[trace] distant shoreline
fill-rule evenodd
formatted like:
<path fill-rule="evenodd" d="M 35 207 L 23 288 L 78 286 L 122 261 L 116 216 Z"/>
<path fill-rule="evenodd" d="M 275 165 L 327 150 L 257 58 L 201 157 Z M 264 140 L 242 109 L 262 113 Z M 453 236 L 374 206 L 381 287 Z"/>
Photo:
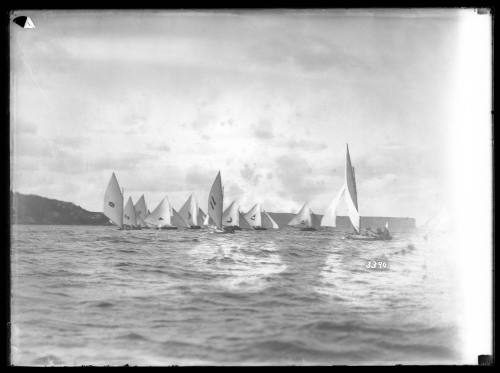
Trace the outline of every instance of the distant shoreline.
<path fill-rule="evenodd" d="M 11 225 L 38 225 L 45 226 L 52 225 L 73 226 L 77 225 L 84 226 L 113 226 L 102 212 L 91 212 L 71 202 L 66 202 L 35 195 L 27 195 L 16 192 L 11 192 Z M 415 218 L 405 217 L 361 216 L 361 226 L 364 228 L 383 228 L 387 222 L 391 231 L 408 231 L 416 228 L 416 222 Z M 276 221 L 280 228 L 287 225 L 294 215 L 293 213 L 279 212 L 269 212 L 272 218 Z M 348 216 L 337 216 L 337 230 L 351 230 L 352 227 Z M 313 214 L 321 218 L 323 214 Z"/>

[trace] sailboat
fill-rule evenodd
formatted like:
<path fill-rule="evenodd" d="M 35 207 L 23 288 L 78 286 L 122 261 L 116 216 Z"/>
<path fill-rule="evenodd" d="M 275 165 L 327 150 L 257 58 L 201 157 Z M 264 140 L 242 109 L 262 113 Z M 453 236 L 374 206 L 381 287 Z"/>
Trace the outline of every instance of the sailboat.
<path fill-rule="evenodd" d="M 178 212 L 173 208 L 171 208 L 171 221 L 173 226 L 184 228 L 190 228 L 190 226 L 188 222 L 181 216 L 179 212 Z"/>
<path fill-rule="evenodd" d="M 266 230 L 266 228 L 262 226 L 261 211 L 261 209 L 260 204 L 255 204 L 244 216 L 245 220 L 249 223 L 252 228 L 256 230 Z"/>
<path fill-rule="evenodd" d="M 243 212 L 239 211 L 239 227 L 242 229 L 253 229 L 253 228 L 248 222 L 245 218 Z"/>
<path fill-rule="evenodd" d="M 177 229 L 177 227 L 172 225 L 171 217 L 172 215 L 171 207 L 167 197 L 164 197 L 158 205 L 145 219 L 145 223 L 152 227 L 159 229 Z"/>
<path fill-rule="evenodd" d="M 225 229 L 223 226 L 223 191 L 222 187 L 220 171 L 219 171 L 213 183 L 209 194 L 208 201 L 208 209 L 207 211 L 209 219 L 207 220 L 212 220 L 216 228 L 215 232 L 220 233 L 234 233 L 234 229 Z"/>
<path fill-rule="evenodd" d="M 321 224 L 321 226 L 330 227 L 336 227 L 337 210 L 341 199 L 345 192 L 346 187 L 344 182 L 341 188 L 337 195 L 328 208 L 322 219 Z"/>
<path fill-rule="evenodd" d="M 111 222 L 119 227 L 119 229 L 123 229 L 123 196 L 121 190 L 114 172 L 113 172 L 105 192 L 104 199 L 103 213 Z"/>
<path fill-rule="evenodd" d="M 137 226 L 141 228 L 142 229 L 148 228 L 144 220 L 148 213 L 148 210 L 146 204 L 144 195 L 143 194 L 134 206 L 135 213 L 136 217 Z"/>
<path fill-rule="evenodd" d="M 264 212 L 263 210 L 261 220 L 262 218 L 262 226 L 267 229 L 279 229 L 279 226 L 269 214 L 265 210 Z"/>
<path fill-rule="evenodd" d="M 349 217 L 354 230 L 354 234 L 348 234 L 343 238 L 355 240 L 367 240 L 371 241 L 378 240 L 390 240 L 391 237 L 386 227 L 386 234 L 381 235 L 371 232 L 372 233 L 361 234 L 360 215 L 358 205 L 358 199 L 356 183 L 355 170 L 351 162 L 348 144 L 346 144 L 345 182 L 344 193 L 349 213 Z"/>
<path fill-rule="evenodd" d="M 199 208 L 196 199 L 192 193 L 184 204 L 179 211 L 180 216 L 187 222 L 189 228 L 194 229 L 199 229 L 201 228 L 198 217 L 199 212 Z"/>
<path fill-rule="evenodd" d="M 198 221 L 198 225 L 199 225 L 203 227 L 214 226 L 215 228 L 215 224 L 212 218 L 207 214 L 200 208 L 199 207 Z"/>
<path fill-rule="evenodd" d="M 133 202 L 131 197 L 130 196 L 124 208 L 123 215 L 123 225 L 126 230 L 135 229 L 137 229 L 137 224 L 135 211 Z"/>
<path fill-rule="evenodd" d="M 239 211 L 238 206 L 235 201 L 233 201 L 224 212 L 223 215 L 223 226 L 226 227 L 233 229 L 240 230 L 239 223 Z"/>
<path fill-rule="evenodd" d="M 306 202 L 299 211 L 292 219 L 287 225 L 301 228 L 301 230 L 306 231 L 314 231 L 318 229 L 320 225 L 320 222 L 317 216 L 314 215 L 312 211 L 307 202 Z"/>

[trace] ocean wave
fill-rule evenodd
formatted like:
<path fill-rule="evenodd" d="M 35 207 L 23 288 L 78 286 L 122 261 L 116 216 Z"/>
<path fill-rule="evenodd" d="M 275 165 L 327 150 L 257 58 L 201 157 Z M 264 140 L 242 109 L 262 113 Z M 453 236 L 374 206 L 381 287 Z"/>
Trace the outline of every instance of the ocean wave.
<path fill-rule="evenodd" d="M 133 341 L 144 341 L 148 342 L 152 341 L 152 340 L 139 333 L 131 332 L 125 334 L 117 336 L 116 338 L 119 339 L 123 339 Z"/>
<path fill-rule="evenodd" d="M 58 357 L 54 355 L 45 355 L 32 360 L 31 364 L 38 366 L 61 366 L 65 364 L 63 360 L 62 360 Z"/>
<path fill-rule="evenodd" d="M 202 232 L 174 231 L 164 235 L 138 231 L 120 232 L 108 227 L 85 228 L 63 227 L 74 235 L 60 234 L 61 227 L 50 230 L 30 231 L 31 240 L 17 241 L 12 262 L 12 343 L 17 365 L 98 364 L 156 364 L 209 362 L 217 365 L 336 364 L 417 361 L 421 363 L 438 361 L 443 356 L 453 360 L 459 345 L 456 311 L 452 279 L 452 266 L 445 266 L 435 258 L 442 253 L 441 247 L 402 236 L 390 244 L 353 242 L 344 242 L 334 235 L 302 235 L 295 232 L 268 232 L 261 234 L 212 235 Z M 366 269 L 366 261 L 384 256 L 390 263 L 391 271 L 379 272 Z M 391 255 L 403 249 L 408 253 Z M 412 250 L 408 244 L 420 245 Z"/>

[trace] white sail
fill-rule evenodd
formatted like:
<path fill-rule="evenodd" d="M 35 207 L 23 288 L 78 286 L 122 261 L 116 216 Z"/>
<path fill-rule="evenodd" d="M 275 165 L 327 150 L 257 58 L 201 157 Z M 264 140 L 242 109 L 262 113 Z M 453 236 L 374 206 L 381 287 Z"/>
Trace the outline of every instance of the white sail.
<path fill-rule="evenodd" d="M 262 226 L 261 217 L 261 209 L 259 204 L 255 204 L 250 211 L 245 214 L 244 215 L 245 220 L 253 227 L 260 227 Z"/>
<path fill-rule="evenodd" d="M 345 176 L 345 182 L 346 188 L 345 193 L 347 205 L 348 207 L 350 220 L 356 232 L 359 233 L 360 231 L 360 218 L 357 200 L 357 193 L 354 169 L 351 164 L 351 163 L 348 145 L 346 145 L 346 153 Z"/>
<path fill-rule="evenodd" d="M 129 197 L 129 198 L 126 205 L 125 206 L 123 216 L 123 224 L 129 226 L 135 226 L 137 225 L 135 211 L 133 202 L 131 197 Z"/>
<path fill-rule="evenodd" d="M 263 210 L 261 220 L 262 218 L 262 225 L 264 228 L 271 229 L 279 229 L 279 227 L 278 225 L 267 212 L 264 211 Z"/>
<path fill-rule="evenodd" d="M 213 221 L 218 229 L 222 229 L 223 201 L 223 193 L 221 179 L 220 171 L 219 171 L 213 184 L 210 191 L 208 199 L 208 208 L 207 212 L 209 216 Z"/>
<path fill-rule="evenodd" d="M 164 198 L 152 212 L 147 216 L 145 220 L 146 224 L 151 226 L 160 228 L 166 226 L 171 226 L 171 208 L 169 203 L 168 198 Z"/>
<path fill-rule="evenodd" d="M 321 222 L 321 226 L 337 227 L 336 226 L 336 221 L 338 206 L 341 199 L 345 192 L 346 187 L 344 183 L 339 192 L 328 208 L 323 217 Z"/>
<path fill-rule="evenodd" d="M 252 227 L 245 218 L 243 213 L 239 212 L 239 227 L 243 229 L 252 229 Z"/>
<path fill-rule="evenodd" d="M 222 221 L 223 219 L 223 226 L 239 226 L 239 212 L 237 204 L 233 201 L 228 208 L 224 211 Z"/>
<path fill-rule="evenodd" d="M 116 226 L 122 227 L 123 223 L 123 197 L 116 177 L 113 171 L 113 173 L 106 189 L 104 197 L 104 203 L 103 212 Z"/>
<path fill-rule="evenodd" d="M 292 219 L 288 224 L 289 226 L 306 227 L 313 227 L 312 217 L 312 213 L 308 203 L 305 203 L 300 210 Z"/>
<path fill-rule="evenodd" d="M 142 195 L 134 207 L 136 216 L 137 225 L 141 227 L 145 227 L 146 225 L 144 220 L 147 215 L 148 212 L 147 207 L 145 201 L 144 195 Z"/>
<path fill-rule="evenodd" d="M 179 213 L 186 222 L 191 226 L 195 226 L 200 225 L 198 222 L 198 210 L 199 210 L 197 201 L 196 200 L 193 195 L 192 193 L 184 204 L 179 211 Z"/>
<path fill-rule="evenodd" d="M 173 226 L 185 228 L 189 228 L 190 226 L 190 224 L 173 208 L 171 208 L 171 223 Z"/>

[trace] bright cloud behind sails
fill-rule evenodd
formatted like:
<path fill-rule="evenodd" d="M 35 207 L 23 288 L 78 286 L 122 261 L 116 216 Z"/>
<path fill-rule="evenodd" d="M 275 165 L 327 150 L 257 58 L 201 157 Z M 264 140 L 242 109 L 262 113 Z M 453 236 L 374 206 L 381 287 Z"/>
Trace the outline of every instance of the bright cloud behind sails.
<path fill-rule="evenodd" d="M 155 205 L 167 194 L 174 207 L 180 207 L 192 191 L 200 201 L 206 201 L 211 182 L 220 168 L 228 200 L 237 199 L 245 211 L 258 202 L 268 211 L 296 211 L 306 200 L 317 213 L 323 213 L 343 182 L 344 147 L 349 142 L 357 179 L 361 215 L 409 216 L 424 220 L 433 213 L 433 199 L 446 199 L 447 178 L 444 154 L 447 142 L 446 132 L 453 106 L 448 99 L 452 86 L 460 11 L 448 11 L 409 16 L 410 10 L 391 14 L 327 12 L 234 12 L 137 12 L 59 12 L 33 11 L 36 32 L 12 28 L 12 73 L 15 78 L 12 104 L 13 186 L 15 190 L 74 202 L 88 209 L 98 211 L 109 175 L 115 170 L 120 183 L 135 201 L 144 193 L 149 206 Z"/>

